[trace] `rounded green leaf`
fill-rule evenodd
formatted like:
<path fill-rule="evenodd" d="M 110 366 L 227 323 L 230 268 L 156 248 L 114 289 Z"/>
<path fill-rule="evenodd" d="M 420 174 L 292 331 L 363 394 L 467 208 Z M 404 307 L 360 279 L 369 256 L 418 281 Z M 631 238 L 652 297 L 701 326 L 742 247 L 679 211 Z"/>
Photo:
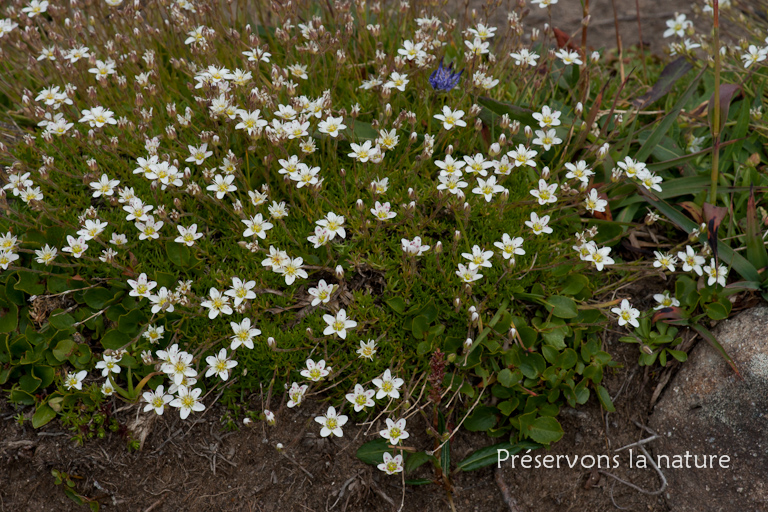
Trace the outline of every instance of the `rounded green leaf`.
<path fill-rule="evenodd" d="M 561 439 L 564 433 L 562 427 L 556 419 L 550 416 L 542 416 L 535 419 L 532 424 L 528 427 L 528 432 L 529 437 L 538 443 L 546 445 Z"/>
<path fill-rule="evenodd" d="M 56 417 L 56 413 L 50 406 L 46 405 L 40 405 L 37 409 L 32 419 L 32 424 L 35 429 L 39 428 L 43 426 L 48 423 Z"/>

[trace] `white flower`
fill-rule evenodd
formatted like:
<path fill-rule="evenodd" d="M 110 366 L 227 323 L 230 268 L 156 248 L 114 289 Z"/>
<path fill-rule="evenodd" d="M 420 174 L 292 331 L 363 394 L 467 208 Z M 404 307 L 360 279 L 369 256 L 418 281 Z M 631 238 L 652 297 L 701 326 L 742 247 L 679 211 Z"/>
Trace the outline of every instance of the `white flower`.
<path fill-rule="evenodd" d="M 103 359 L 97 362 L 94 369 L 102 369 L 102 377 L 107 377 L 111 373 L 121 373 L 121 368 L 117 363 L 120 361 L 121 357 L 117 357 L 109 355 L 103 355 Z"/>
<path fill-rule="evenodd" d="M 19 255 L 15 253 L 8 251 L 4 250 L 0 250 L 0 269 L 7 270 L 8 266 L 15 261 L 19 259 Z"/>
<path fill-rule="evenodd" d="M 659 184 L 663 181 L 663 178 L 654 174 L 646 169 L 643 169 L 637 173 L 636 177 L 646 189 L 660 192 L 663 190 Z"/>
<path fill-rule="evenodd" d="M 533 0 L 533 2 L 539 4 L 539 6 L 543 9 L 552 5 L 555 5 L 557 2 L 557 0 Z"/>
<path fill-rule="evenodd" d="M 183 227 L 185 226 L 177 225 L 180 236 L 176 237 L 174 241 L 180 243 L 187 245 L 189 247 L 193 246 L 196 240 L 200 239 L 204 235 L 201 233 L 197 233 L 197 224 L 193 224 L 188 228 Z"/>
<path fill-rule="evenodd" d="M 388 440 L 391 445 L 397 445 L 400 441 L 409 438 L 409 433 L 405 430 L 406 424 L 406 420 L 401 418 L 396 421 L 391 420 L 390 418 L 386 418 L 386 428 L 379 433 L 383 438 Z"/>
<path fill-rule="evenodd" d="M 35 250 L 36 258 L 37 263 L 48 265 L 54 260 L 57 255 L 57 249 L 46 244 L 41 250 Z"/>
<path fill-rule="evenodd" d="M 605 209 L 609 202 L 600 198 L 596 189 L 591 189 L 584 202 L 585 207 L 589 212 L 593 214 L 596 212 L 605 212 Z"/>
<path fill-rule="evenodd" d="M 314 382 L 318 381 L 330 374 L 330 367 L 326 368 L 326 364 L 324 360 L 321 360 L 316 363 L 311 359 L 307 359 L 305 364 L 307 368 L 301 371 L 300 374 L 304 377 Z"/>
<path fill-rule="evenodd" d="M 290 259 L 285 251 L 282 251 L 270 245 L 269 251 L 269 255 L 261 262 L 262 266 L 268 267 L 272 267 L 273 271 L 275 271 L 280 268 L 284 266 Z"/>
<path fill-rule="evenodd" d="M 411 61 L 418 57 L 427 55 L 423 48 L 425 43 L 419 42 L 414 44 L 411 40 L 407 40 L 403 42 L 403 47 L 398 50 L 398 54 L 404 56 L 407 60 Z"/>
<path fill-rule="evenodd" d="M 145 222 L 136 222 L 135 224 L 136 228 L 140 231 L 139 239 L 142 240 L 151 239 L 155 239 L 159 238 L 159 231 L 165 223 L 161 221 L 155 221 L 152 215 L 147 215 L 147 218 Z"/>
<path fill-rule="evenodd" d="M 484 276 L 478 273 L 478 269 L 473 269 L 466 266 L 462 264 L 458 264 L 458 269 L 456 273 L 461 279 L 465 283 L 471 283 L 482 278 Z"/>
<path fill-rule="evenodd" d="M 89 110 L 83 110 L 81 114 L 83 117 L 78 121 L 83 123 L 87 122 L 91 128 L 98 128 L 102 127 L 106 124 L 114 125 L 118 123 L 114 117 L 114 113 L 110 110 L 104 108 L 100 106 L 96 106 Z"/>
<path fill-rule="evenodd" d="M 311 287 L 308 291 L 309 295 L 313 297 L 311 304 L 312 306 L 316 306 L 322 303 L 328 303 L 335 288 L 335 285 L 326 283 L 326 280 L 319 280 L 317 287 Z"/>
<path fill-rule="evenodd" d="M 345 218 L 330 211 L 323 219 L 316 221 L 316 224 L 325 228 L 329 233 L 331 239 L 338 235 L 342 238 L 346 238 L 346 232 L 344 228 Z"/>
<path fill-rule="evenodd" d="M 286 285 L 290 285 L 298 278 L 306 279 L 308 276 L 307 272 L 303 268 L 303 260 L 300 256 L 294 259 L 289 258 L 285 264 L 278 269 L 273 270 L 283 275 L 285 279 Z"/>
<path fill-rule="evenodd" d="M 530 221 L 525 221 L 525 225 L 531 228 L 536 235 L 545 234 L 551 234 L 553 231 L 553 229 L 547 225 L 551 217 L 547 215 L 540 217 L 534 212 L 531 212 Z"/>
<path fill-rule="evenodd" d="M 198 165 L 201 165 L 205 160 L 214 153 L 211 151 L 207 151 L 207 143 L 203 143 L 201 146 L 197 147 L 191 145 L 187 145 L 190 152 L 190 156 L 184 161 L 189 162 L 193 162 Z"/>
<path fill-rule="evenodd" d="M 375 406 L 375 402 L 373 400 L 376 391 L 372 389 L 366 391 L 361 384 L 356 384 L 352 393 L 346 394 L 345 397 L 353 406 L 356 413 L 363 410 L 367 407 L 371 407 Z"/>
<path fill-rule="evenodd" d="M 247 227 L 243 234 L 244 237 L 255 236 L 264 240 L 266 236 L 266 231 L 272 229 L 273 224 L 264 220 L 262 214 L 256 214 L 255 216 L 251 216 L 249 219 L 241 220 Z"/>
<path fill-rule="evenodd" d="M 239 324 L 235 322 L 230 322 L 230 325 L 234 333 L 234 334 L 231 338 L 232 341 L 230 347 L 231 350 L 236 350 L 241 344 L 249 349 L 253 349 L 254 345 L 252 340 L 254 336 L 260 335 L 261 331 L 257 328 L 251 326 L 251 320 L 248 318 L 244 318 Z"/>
<path fill-rule="evenodd" d="M 251 112 L 242 109 L 237 111 L 237 113 L 241 120 L 235 127 L 235 129 L 245 129 L 249 135 L 253 135 L 258 130 L 268 125 L 267 121 L 260 118 L 260 110 L 256 110 Z"/>
<path fill-rule="evenodd" d="M 598 271 L 602 271 L 605 265 L 612 265 L 614 261 L 609 255 L 611 251 L 611 247 L 606 247 L 598 248 L 594 242 L 588 242 L 585 247 L 589 253 L 588 257 L 583 259 L 587 261 L 591 261 L 596 267 Z"/>
<path fill-rule="evenodd" d="M 179 351 L 168 355 L 169 359 L 161 365 L 161 370 L 168 375 L 176 386 L 184 386 L 184 379 L 188 377 L 193 378 L 197 376 L 196 370 L 192 367 L 193 355 L 184 351 Z"/>
<path fill-rule="evenodd" d="M 682 38 L 688 28 L 692 27 L 693 23 L 689 20 L 687 20 L 685 14 L 679 14 L 675 13 L 675 18 L 665 21 L 668 28 L 663 34 L 663 37 L 666 38 L 675 35 Z"/>
<path fill-rule="evenodd" d="M 145 338 L 154 344 L 159 342 L 163 337 L 164 331 L 165 331 L 163 326 L 148 325 L 147 330 L 141 335 Z"/>
<path fill-rule="evenodd" d="M 202 389 L 196 388 L 191 390 L 186 386 L 180 385 L 177 392 L 177 398 L 171 401 L 169 405 L 180 409 L 180 416 L 182 420 L 185 420 L 192 411 L 198 412 L 204 410 L 205 406 L 198 400 L 202 392 Z"/>
<path fill-rule="evenodd" d="M 703 274 L 702 265 L 706 262 L 705 258 L 697 254 L 693 248 L 689 246 L 686 246 L 686 252 L 678 252 L 678 257 L 683 263 L 683 271 L 688 272 L 693 271 L 700 276 Z"/>
<path fill-rule="evenodd" d="M 404 384 L 404 380 L 400 378 L 393 378 L 389 369 L 387 369 L 380 378 L 373 379 L 372 382 L 377 388 L 379 388 L 376 394 L 376 399 L 381 399 L 387 396 L 393 399 L 397 399 L 400 397 L 399 388 Z"/>
<path fill-rule="evenodd" d="M 764 61 L 768 56 L 768 47 L 758 47 L 754 45 L 749 45 L 747 53 L 741 55 L 741 59 L 744 61 L 744 65 L 745 69 L 756 63 Z"/>
<path fill-rule="evenodd" d="M 506 259 L 512 258 L 516 255 L 524 255 L 525 251 L 522 247 L 523 241 L 522 237 L 511 238 L 507 233 L 504 233 L 501 242 L 495 242 L 494 244 L 497 248 L 501 249 L 503 258 Z"/>
<path fill-rule="evenodd" d="M 566 179 L 577 179 L 583 183 L 588 183 L 590 177 L 594 175 L 594 172 L 590 170 L 588 166 L 586 161 L 580 159 L 576 164 L 570 163 L 565 163 L 565 167 L 570 171 L 565 175 Z"/>
<path fill-rule="evenodd" d="M 636 161 L 629 157 L 625 157 L 624 162 L 617 162 L 617 166 L 621 168 L 627 176 L 631 178 L 635 178 L 638 174 L 646 168 L 646 164 L 640 161 Z"/>
<path fill-rule="evenodd" d="M 485 41 L 478 37 L 476 37 L 471 41 L 467 40 L 463 41 L 468 48 L 470 54 L 477 56 L 489 53 L 489 42 Z"/>
<path fill-rule="evenodd" d="M 205 189 L 216 193 L 217 199 L 223 199 L 227 193 L 237 190 L 237 187 L 233 183 L 235 176 L 231 175 L 224 176 L 220 175 L 214 175 L 214 183 L 205 188 Z"/>
<path fill-rule="evenodd" d="M 367 140 L 361 145 L 354 143 L 350 144 L 352 151 L 348 156 L 362 163 L 366 162 L 373 156 L 374 150 L 371 141 Z"/>
<path fill-rule="evenodd" d="M 398 214 L 390 211 L 390 203 L 388 202 L 381 204 L 379 201 L 375 201 L 374 208 L 369 211 L 377 218 L 382 221 L 387 220 L 394 218 Z"/>
<path fill-rule="evenodd" d="M 716 261 L 712 258 L 709 265 L 703 266 L 703 271 L 708 277 L 707 285 L 711 286 L 716 283 L 722 286 L 725 286 L 728 273 L 728 268 L 722 265 L 717 265 Z"/>
<path fill-rule="evenodd" d="M 325 133 L 335 138 L 339 135 L 339 131 L 345 129 L 347 125 L 343 124 L 344 120 L 342 116 L 337 118 L 330 116 L 324 121 L 321 121 L 318 125 L 318 132 Z"/>
<path fill-rule="evenodd" d="M 71 253 L 74 258 L 80 258 L 84 252 L 89 248 L 82 236 L 76 239 L 69 234 L 67 237 L 67 243 L 68 245 L 63 248 L 62 251 Z"/>
<path fill-rule="evenodd" d="M 221 348 L 218 354 L 206 357 L 206 362 L 208 363 L 209 367 L 205 375 L 206 378 L 212 375 L 217 374 L 221 380 L 225 381 L 228 380 L 229 374 L 229 370 L 238 365 L 237 361 L 232 360 L 227 357 L 227 353 L 225 348 Z"/>
<path fill-rule="evenodd" d="M 655 259 L 653 266 L 656 268 L 667 268 L 671 272 L 675 272 L 675 264 L 677 263 L 677 259 L 673 256 L 669 254 L 660 252 L 658 251 L 654 251 Z"/>
<path fill-rule="evenodd" d="M 454 126 L 463 127 L 467 126 L 466 122 L 461 119 L 465 113 L 461 110 L 453 110 L 447 106 L 443 106 L 442 110 L 442 114 L 435 114 L 433 117 L 443 122 L 443 127 L 447 130 L 451 130 Z"/>
<path fill-rule="evenodd" d="M 639 323 L 637 319 L 639 318 L 640 314 L 639 310 L 633 308 L 627 299 L 623 299 L 619 308 L 611 308 L 611 312 L 618 316 L 618 322 L 619 326 L 623 326 L 629 324 L 634 327 L 639 327 Z"/>
<path fill-rule="evenodd" d="M 373 361 L 373 357 L 376 352 L 376 340 L 370 339 L 366 342 L 360 340 L 360 348 L 356 351 L 359 355 L 360 358 L 366 358 Z"/>
<path fill-rule="evenodd" d="M 557 198 L 555 194 L 558 184 L 554 183 L 550 185 L 543 179 L 539 179 L 538 190 L 534 189 L 530 190 L 530 194 L 537 198 L 539 205 L 544 205 L 557 202 Z"/>
<path fill-rule="evenodd" d="M 405 87 L 409 82 L 409 81 L 406 75 L 396 72 L 392 72 L 389 77 L 389 81 L 382 86 L 385 88 L 395 88 L 401 91 L 405 91 Z"/>
<path fill-rule="evenodd" d="M 532 52 L 524 48 L 517 52 L 510 53 L 510 57 L 515 60 L 515 65 L 520 66 L 536 66 L 539 55 L 534 52 Z"/>
<path fill-rule="evenodd" d="M 149 298 L 150 296 L 150 291 L 157 286 L 156 282 L 148 280 L 146 273 L 141 273 L 136 281 L 129 279 L 127 282 L 131 288 L 129 296 Z"/>
<path fill-rule="evenodd" d="M 209 309 L 208 315 L 209 319 L 214 319 L 221 313 L 228 315 L 232 315 L 233 311 L 229 304 L 229 298 L 221 293 L 220 291 L 215 288 L 211 288 L 209 294 L 210 299 L 201 303 L 202 306 Z"/>
<path fill-rule="evenodd" d="M 527 165 L 531 167 L 536 167 L 536 163 L 533 159 L 535 158 L 538 152 L 534 150 L 526 148 L 523 144 L 519 144 L 517 148 L 507 153 L 508 157 L 514 162 L 516 167 Z"/>
<path fill-rule="evenodd" d="M 331 435 L 338 437 L 343 437 L 342 426 L 347 423 L 348 419 L 347 415 L 338 415 L 334 407 L 330 406 L 329 407 L 325 415 L 319 416 L 314 420 L 323 426 L 320 433 L 321 437 L 327 437 Z"/>
<path fill-rule="evenodd" d="M 348 319 L 345 309 L 340 309 L 335 317 L 327 314 L 323 316 L 323 320 L 328 324 L 323 333 L 325 335 L 337 334 L 341 339 L 346 339 L 346 329 L 352 329 L 357 326 L 357 322 Z"/>
<path fill-rule="evenodd" d="M 233 298 L 235 307 L 237 307 L 245 300 L 250 300 L 256 298 L 256 293 L 252 291 L 256 284 L 254 280 L 244 282 L 237 277 L 232 277 L 232 287 L 226 291 L 225 295 Z"/>
<path fill-rule="evenodd" d="M 421 256 L 422 254 L 430 249 L 430 246 L 422 244 L 421 237 L 417 236 L 412 240 L 410 240 L 403 238 L 401 241 L 403 251 L 408 255 Z"/>
<path fill-rule="evenodd" d="M 187 45 L 196 44 L 203 44 L 206 42 L 205 37 L 206 26 L 198 26 L 198 27 L 188 32 L 187 31 L 188 38 L 183 42 Z"/>
<path fill-rule="evenodd" d="M 97 219 L 95 220 L 87 219 L 84 224 L 84 225 L 76 234 L 82 237 L 85 241 L 91 240 L 99 236 L 104 230 L 108 226 L 108 222 L 103 222 Z"/>
<path fill-rule="evenodd" d="M 497 178 L 493 175 L 486 179 L 477 178 L 477 186 L 471 191 L 474 193 L 483 196 L 486 202 L 490 202 L 495 194 L 505 192 L 507 189 L 497 183 Z"/>
<path fill-rule="evenodd" d="M 392 475 L 403 471 L 403 457 L 401 453 L 393 457 L 389 452 L 383 452 L 383 463 L 377 465 L 377 468 L 382 471 L 387 473 L 387 475 Z M 541 0 L 544 1 L 550 1 L 548 0 Z M 552 0 L 556 2 L 558 0 Z"/>
<path fill-rule="evenodd" d="M 64 380 L 64 386 L 69 390 L 74 389 L 78 390 L 82 390 L 82 383 L 87 375 L 87 370 L 83 370 L 77 373 L 73 372 L 69 372 Z"/>
<path fill-rule="evenodd" d="M 293 382 L 291 387 L 288 392 L 290 398 L 286 405 L 290 408 L 300 405 L 306 392 L 308 388 L 307 384 L 299 385 L 295 382 Z"/>
<path fill-rule="evenodd" d="M 149 299 L 152 304 L 151 312 L 155 314 L 163 310 L 170 313 L 174 311 L 173 294 L 165 287 L 161 287 L 157 294 L 150 295 Z"/>
<path fill-rule="evenodd" d="M 46 12 L 49 4 L 48 0 L 31 0 L 29 6 L 22 8 L 22 12 L 26 13 L 28 17 L 32 18 L 42 13 Z"/>
<path fill-rule="evenodd" d="M 462 257 L 469 260 L 469 270 L 475 270 L 482 267 L 487 268 L 491 268 L 492 264 L 490 260 L 493 255 L 493 251 L 486 251 L 477 245 L 472 246 L 472 253 L 462 253 Z"/>
<path fill-rule="evenodd" d="M 97 198 L 103 195 L 106 196 L 112 196 L 114 192 L 114 188 L 117 187 L 120 182 L 119 180 L 110 180 L 106 174 L 102 174 L 102 175 L 99 181 L 93 182 L 89 185 L 94 191 L 91 197 Z"/>
<path fill-rule="evenodd" d="M 552 145 L 558 145 L 562 143 L 562 139 L 558 138 L 555 129 L 551 129 L 545 130 L 535 130 L 536 137 L 532 141 L 533 144 L 543 146 L 544 151 L 548 151 Z"/>
<path fill-rule="evenodd" d="M 533 118 L 538 121 L 541 128 L 549 128 L 561 125 L 560 117 L 561 113 L 560 111 L 553 110 L 548 106 L 544 105 L 540 113 L 537 112 L 532 114 Z"/>
<path fill-rule="evenodd" d="M 566 65 L 575 65 L 579 66 L 583 64 L 579 54 L 577 51 L 570 51 L 564 48 L 554 54 Z"/>
<path fill-rule="evenodd" d="M 157 415 L 162 415 L 166 404 L 168 404 L 173 400 L 173 396 L 169 394 L 164 394 L 164 385 L 159 385 L 155 391 L 148 391 L 143 393 L 142 396 L 147 404 L 144 408 L 144 412 L 148 412 L 153 409 Z"/>
<path fill-rule="evenodd" d="M 679 299 L 670 296 L 670 291 L 664 291 L 664 294 L 654 294 L 653 298 L 657 301 L 658 305 L 654 307 L 654 310 L 658 310 L 669 307 L 676 307 L 680 305 Z"/>

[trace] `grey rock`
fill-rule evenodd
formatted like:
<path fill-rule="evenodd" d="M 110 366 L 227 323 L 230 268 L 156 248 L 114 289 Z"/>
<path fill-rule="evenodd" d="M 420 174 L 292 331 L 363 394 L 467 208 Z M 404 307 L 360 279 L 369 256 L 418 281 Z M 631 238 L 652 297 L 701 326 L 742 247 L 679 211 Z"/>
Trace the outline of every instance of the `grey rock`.
<path fill-rule="evenodd" d="M 733 359 L 740 373 L 740 378 L 719 353 L 705 341 L 700 341 L 691 353 L 689 359 L 664 392 L 650 419 L 650 427 L 660 435 L 659 439 L 650 444 L 653 456 L 668 455 L 672 461 L 674 455 L 697 455 L 701 465 L 703 455 L 707 456 L 708 468 L 696 469 L 691 456 L 688 468 L 661 468 L 670 483 L 665 496 L 671 509 L 677 512 L 768 512 L 768 307 L 760 305 L 718 325 L 714 332 L 716 338 Z"/>

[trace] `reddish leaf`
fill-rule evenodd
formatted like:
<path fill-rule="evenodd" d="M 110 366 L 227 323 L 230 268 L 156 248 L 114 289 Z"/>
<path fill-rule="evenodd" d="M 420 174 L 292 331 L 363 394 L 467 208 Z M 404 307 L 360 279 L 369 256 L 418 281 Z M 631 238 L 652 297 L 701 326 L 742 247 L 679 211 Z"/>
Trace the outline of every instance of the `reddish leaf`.
<path fill-rule="evenodd" d="M 676 82 L 687 74 L 693 67 L 686 57 L 679 57 L 664 68 L 659 78 L 649 92 L 631 101 L 631 103 L 642 110 L 670 92 Z"/>
<path fill-rule="evenodd" d="M 741 90 L 741 86 L 734 84 L 722 84 L 719 91 L 720 97 L 720 115 L 718 132 L 721 132 L 726 123 L 728 116 L 730 105 L 733 100 Z M 714 119 L 713 113 L 714 109 L 714 92 L 709 102 L 708 113 L 710 128 L 713 129 Z"/>
<path fill-rule="evenodd" d="M 554 34 L 556 39 L 556 43 L 558 48 L 562 48 L 566 47 L 570 50 L 579 52 L 581 55 L 581 49 L 573 43 L 570 36 L 565 32 L 557 28 L 553 28 Z"/>
<path fill-rule="evenodd" d="M 703 218 L 702 207 L 690 201 L 689 201 L 679 203 L 681 207 L 686 210 L 697 224 L 701 224 L 703 222 Z"/>
<path fill-rule="evenodd" d="M 613 220 L 612 213 L 608 204 L 606 203 L 605 212 L 601 212 L 595 211 L 592 216 L 597 219 L 612 221 Z M 609 197 L 603 192 L 599 192 L 598 197 L 607 201 L 609 201 Z"/>
<path fill-rule="evenodd" d="M 716 261 L 718 261 L 718 253 L 717 232 L 728 211 L 726 207 L 718 207 L 708 203 L 704 203 L 702 210 L 708 231 L 707 235 L 709 244 L 713 252 Z"/>
<path fill-rule="evenodd" d="M 654 323 L 660 320 L 664 320 L 666 324 L 667 323 L 676 323 L 679 321 L 685 320 L 684 311 L 679 307 L 666 307 L 662 308 L 655 313 L 652 319 Z"/>

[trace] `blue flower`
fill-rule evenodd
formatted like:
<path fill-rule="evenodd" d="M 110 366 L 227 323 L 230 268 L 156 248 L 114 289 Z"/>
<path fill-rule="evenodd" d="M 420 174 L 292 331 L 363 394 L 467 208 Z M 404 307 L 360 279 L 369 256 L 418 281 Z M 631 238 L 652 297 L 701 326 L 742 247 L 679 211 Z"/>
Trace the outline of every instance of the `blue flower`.
<path fill-rule="evenodd" d="M 433 72 L 429 77 L 429 81 L 434 90 L 441 90 L 448 91 L 454 88 L 458 83 L 463 70 L 457 73 L 453 72 L 453 63 L 449 64 L 447 68 L 443 67 L 443 60 L 441 59 L 438 69 Z"/>

